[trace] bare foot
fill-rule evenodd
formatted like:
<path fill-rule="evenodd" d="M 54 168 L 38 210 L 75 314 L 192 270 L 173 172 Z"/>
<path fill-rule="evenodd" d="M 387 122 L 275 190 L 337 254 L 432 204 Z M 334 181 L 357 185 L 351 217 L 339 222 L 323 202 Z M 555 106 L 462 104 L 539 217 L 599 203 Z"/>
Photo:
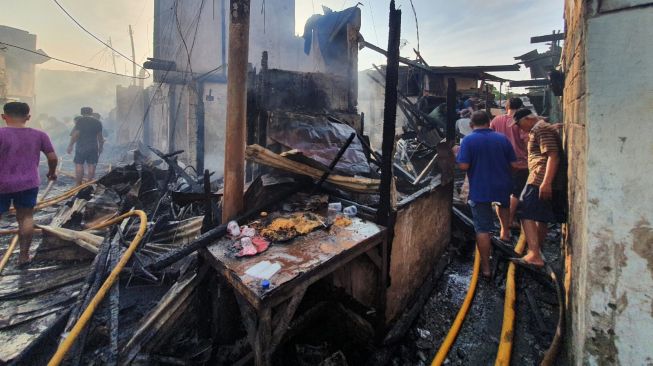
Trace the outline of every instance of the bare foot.
<path fill-rule="evenodd" d="M 542 258 L 538 258 L 533 255 L 528 254 L 520 259 L 524 262 L 530 265 L 538 267 L 543 267 L 545 263 L 544 262 Z"/>
<path fill-rule="evenodd" d="M 27 265 L 29 265 L 30 261 L 29 255 L 23 256 L 25 255 L 20 255 L 19 258 L 19 266 L 23 267 Z"/>

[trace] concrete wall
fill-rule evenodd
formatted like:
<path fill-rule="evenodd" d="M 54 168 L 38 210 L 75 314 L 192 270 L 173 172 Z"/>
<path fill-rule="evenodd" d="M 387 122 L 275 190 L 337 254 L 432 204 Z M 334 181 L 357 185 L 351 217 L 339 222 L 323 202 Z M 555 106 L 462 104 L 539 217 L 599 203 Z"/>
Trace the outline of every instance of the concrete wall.
<path fill-rule="evenodd" d="M 598 2 L 567 0 L 565 13 L 567 27 L 563 62 L 566 74 L 565 94 L 563 98 L 566 144 L 569 151 L 570 202 L 571 216 L 565 241 L 568 275 L 567 280 L 570 302 L 571 358 L 576 365 L 646 365 L 653 364 L 653 296 L 653 232 L 651 228 L 653 193 L 648 175 L 653 168 L 653 144 L 647 131 L 650 121 L 653 75 L 650 71 L 653 48 L 650 37 L 653 32 L 653 3 L 638 1 L 604 1 Z"/>
<path fill-rule="evenodd" d="M 227 63 L 229 16 L 229 0 L 217 0 L 213 1 L 193 0 L 178 1 L 175 9 L 176 0 L 156 0 L 155 6 L 154 57 L 165 60 L 174 60 L 178 71 L 191 71 L 199 76 Z M 250 15 L 250 34 L 249 61 L 255 67 L 259 68 L 262 52 L 267 50 L 269 67 L 283 69 L 308 71 L 306 66 L 299 66 L 306 63 L 309 58 L 303 52 L 303 40 L 294 35 L 295 0 L 277 0 L 273 2 L 260 0 L 252 0 Z M 167 80 L 183 80 L 181 73 L 156 72 L 158 82 L 164 75 Z M 211 75 L 222 75 L 221 69 Z M 189 59 L 191 67 L 188 67 Z"/>
<path fill-rule="evenodd" d="M 175 61 L 178 72 L 155 71 L 155 81 L 165 83 L 166 98 L 157 84 L 157 96 L 151 106 L 149 131 L 153 145 L 164 151 L 183 149 L 187 152 L 179 158 L 195 165 L 195 139 L 197 126 L 188 97 L 188 88 L 182 85 L 189 82 L 191 69 L 195 77 L 203 75 L 204 86 L 201 97 L 204 102 L 205 120 L 205 167 L 221 175 L 223 170 L 224 128 L 226 117 L 226 70 L 215 68 L 226 64 L 228 55 L 228 36 L 229 18 L 229 0 L 216 0 L 212 2 L 200 0 L 187 0 L 177 2 L 173 0 L 155 0 L 154 58 Z M 249 63 L 259 69 L 263 51 L 268 51 L 268 68 L 301 71 L 313 71 L 316 55 L 306 56 L 303 51 L 303 39 L 294 35 L 295 0 L 276 0 L 272 2 L 260 0 L 251 0 Z M 173 109 L 165 113 L 164 107 Z M 174 141 L 169 140 L 174 134 Z"/>

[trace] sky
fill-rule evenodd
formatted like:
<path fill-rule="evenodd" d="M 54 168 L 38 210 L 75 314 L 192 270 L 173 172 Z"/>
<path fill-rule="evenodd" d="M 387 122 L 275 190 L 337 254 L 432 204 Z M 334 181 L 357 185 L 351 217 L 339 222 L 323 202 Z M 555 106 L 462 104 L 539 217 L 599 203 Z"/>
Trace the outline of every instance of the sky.
<path fill-rule="evenodd" d="M 513 57 L 537 48 L 543 52 L 547 44 L 529 44 L 531 36 L 542 35 L 563 29 L 563 0 L 413 0 L 419 26 L 421 55 L 432 66 L 490 65 L 515 63 Z M 84 33 L 69 19 L 65 16 L 52 0 L 3 0 L 3 10 L 0 14 L 0 24 L 23 29 L 38 35 L 37 46 L 52 56 L 112 71 L 111 54 L 103 45 Z M 137 61 L 141 63 L 152 54 L 153 0 L 59 0 L 81 23 L 102 39 L 112 39 L 114 47 L 126 55 L 131 53 L 128 30 L 128 24 L 133 26 Z M 389 0 L 361 0 L 362 24 L 361 33 L 366 40 L 386 49 Z M 321 4 L 337 10 L 355 5 L 359 0 L 296 0 L 296 33 L 302 34 L 305 20 L 313 13 L 321 13 Z M 409 0 L 396 0 L 397 7 L 402 10 L 402 38 L 407 43 L 401 50 L 402 57 L 415 58 L 413 49 L 418 47 L 415 18 Z M 364 48 L 359 54 L 359 69 L 368 69 L 374 64 L 384 64 L 384 57 Z M 523 69 L 519 72 L 497 73 L 498 76 L 516 80 L 529 78 L 528 72 Z M 131 64 L 118 56 L 116 64 L 119 73 L 131 73 Z M 40 67 L 54 69 L 75 69 L 69 66 L 50 61 Z M 267 0 L 267 6 L 273 6 L 275 0 Z"/>

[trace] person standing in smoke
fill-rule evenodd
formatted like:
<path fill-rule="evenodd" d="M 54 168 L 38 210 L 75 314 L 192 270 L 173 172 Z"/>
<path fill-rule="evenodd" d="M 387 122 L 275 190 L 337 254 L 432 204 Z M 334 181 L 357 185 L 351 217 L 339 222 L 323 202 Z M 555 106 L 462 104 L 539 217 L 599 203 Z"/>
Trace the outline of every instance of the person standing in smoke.
<path fill-rule="evenodd" d="M 0 216 L 14 206 L 18 223 L 20 249 L 19 262 L 20 267 L 26 266 L 30 262 L 29 251 L 34 231 L 33 212 L 36 205 L 40 182 L 39 171 L 39 164 L 41 152 L 46 155 L 48 164 L 47 178 L 52 181 L 57 180 L 56 171 L 58 159 L 49 137 L 45 132 L 25 126 L 30 118 L 30 108 L 28 104 L 19 102 L 11 102 L 4 105 L 2 117 L 7 126 L 0 128 Z"/>
<path fill-rule="evenodd" d="M 73 146 L 75 146 L 75 154 L 74 158 L 75 168 L 76 184 L 81 185 L 85 176 L 85 171 L 84 167 L 86 164 L 86 179 L 91 180 L 94 178 L 97 164 L 103 149 L 104 140 L 102 132 L 103 128 L 101 122 L 93 116 L 93 109 L 89 107 L 83 107 L 81 110 L 81 117 L 75 119 L 75 126 L 72 131 L 70 141 L 67 150 L 68 154 L 72 154 Z"/>

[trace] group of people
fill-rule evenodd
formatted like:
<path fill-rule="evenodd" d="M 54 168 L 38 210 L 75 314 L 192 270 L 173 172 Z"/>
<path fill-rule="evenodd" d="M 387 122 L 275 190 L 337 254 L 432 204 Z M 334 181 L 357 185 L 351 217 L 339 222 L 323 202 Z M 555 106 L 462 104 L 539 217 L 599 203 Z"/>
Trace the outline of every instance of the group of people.
<path fill-rule="evenodd" d="M 566 171 L 561 139 L 557 127 L 534 114 L 531 110 L 524 108 L 520 98 L 511 98 L 506 105 L 506 114 L 492 118 L 484 111 L 473 112 L 469 117 L 471 132 L 461 140 L 456 159 L 459 168 L 467 172 L 469 183 L 469 194 L 468 203 L 471 208 L 478 247 L 481 258 L 481 271 L 483 276 L 490 277 L 491 234 L 495 228 L 495 215 L 499 218 L 501 240 L 507 242 L 511 240 L 510 230 L 514 223 L 515 217 L 519 219 L 529 248 L 523 257 L 511 259 L 527 267 L 542 268 L 545 263 L 541 251 L 550 223 L 566 221 L 565 207 Z"/>
<path fill-rule="evenodd" d="M 39 171 L 40 153 L 45 154 L 48 164 L 47 178 L 52 181 L 57 179 L 58 158 L 48 134 L 40 130 L 27 127 L 30 116 L 30 108 L 28 104 L 20 102 L 9 102 L 4 105 L 2 117 L 7 126 L 0 128 L 0 217 L 14 205 L 19 228 L 19 265 L 23 266 L 29 263 L 29 249 L 34 231 L 33 212 L 36 205 L 40 183 Z M 81 185 L 84 178 L 84 166 L 87 166 L 87 179 L 93 179 L 99 156 L 102 152 L 104 141 L 101 122 L 93 116 L 93 109 L 85 106 L 81 111 L 81 116 L 75 120 L 75 126 L 72 131 L 67 151 L 70 155 L 75 150 L 76 185 Z"/>

